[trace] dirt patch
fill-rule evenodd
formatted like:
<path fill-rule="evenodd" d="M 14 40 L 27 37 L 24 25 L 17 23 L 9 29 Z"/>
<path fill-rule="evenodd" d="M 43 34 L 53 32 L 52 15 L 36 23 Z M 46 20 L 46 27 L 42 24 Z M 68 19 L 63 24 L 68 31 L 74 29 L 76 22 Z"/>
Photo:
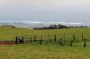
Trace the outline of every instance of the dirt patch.
<path fill-rule="evenodd" d="M 0 41 L 0 45 L 15 45 L 17 43 L 14 41 Z"/>

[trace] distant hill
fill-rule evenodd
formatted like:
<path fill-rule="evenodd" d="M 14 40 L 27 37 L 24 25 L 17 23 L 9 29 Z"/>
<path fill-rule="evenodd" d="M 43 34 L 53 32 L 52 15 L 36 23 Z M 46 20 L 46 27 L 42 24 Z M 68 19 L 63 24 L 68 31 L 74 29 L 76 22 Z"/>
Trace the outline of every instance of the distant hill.
<path fill-rule="evenodd" d="M 32 28 L 29 24 L 25 24 L 20 22 L 10 22 L 6 23 L 0 23 L 0 26 L 3 27 L 14 27 L 27 28 Z"/>
<path fill-rule="evenodd" d="M 18 22 L 0 22 L 0 26 L 4 26 L 5 27 L 7 25 L 11 26 L 12 28 L 12 26 L 17 27 L 25 28 L 29 28 L 32 29 L 30 28 L 41 27 L 47 27 L 51 25 L 60 24 L 67 26 L 85 26 L 83 24 L 77 23 L 70 23 L 58 22 L 29 22 L 31 21 L 26 22 L 22 21 L 24 22 L 20 21 L 22 22 L 18 21 L 20 22 L 16 21 Z"/>
<path fill-rule="evenodd" d="M 39 27 L 43 27 L 48 25 L 41 23 L 27 23 L 29 24 L 22 22 L 2 22 L 1 21 L 0 26 L 4 26 L 4 28 L 7 24 L 8 27 L 9 25 L 12 26 L 24 28 L 30 28 Z"/>

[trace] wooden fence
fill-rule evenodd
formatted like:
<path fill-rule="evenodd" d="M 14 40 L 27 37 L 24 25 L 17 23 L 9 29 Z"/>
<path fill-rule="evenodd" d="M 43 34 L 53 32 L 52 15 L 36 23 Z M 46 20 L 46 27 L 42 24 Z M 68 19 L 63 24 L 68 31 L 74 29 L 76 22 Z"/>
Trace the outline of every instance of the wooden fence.
<path fill-rule="evenodd" d="M 44 35 L 38 35 L 40 36 L 36 35 L 24 36 L 16 36 L 15 40 L 13 41 L 0 41 L 0 45 L 7 45 L 20 44 L 28 44 L 29 43 L 34 45 L 37 44 L 43 45 L 44 44 L 57 44 L 63 46 L 67 45 L 72 47 L 74 42 L 76 42 L 76 37 L 74 33 L 72 37 L 73 37 L 73 39 L 68 41 L 66 40 L 67 38 L 65 36 L 66 36 L 64 32 L 64 37 L 64 38 L 61 38 L 57 39 L 57 35 L 56 34 L 52 36 L 54 38 L 52 39 L 49 35 L 45 37 L 48 39 L 44 39 L 43 36 Z M 80 37 L 82 37 L 81 41 L 83 41 L 83 47 L 85 48 L 87 45 L 87 39 L 85 39 L 83 34 L 82 32 L 82 36 Z"/>

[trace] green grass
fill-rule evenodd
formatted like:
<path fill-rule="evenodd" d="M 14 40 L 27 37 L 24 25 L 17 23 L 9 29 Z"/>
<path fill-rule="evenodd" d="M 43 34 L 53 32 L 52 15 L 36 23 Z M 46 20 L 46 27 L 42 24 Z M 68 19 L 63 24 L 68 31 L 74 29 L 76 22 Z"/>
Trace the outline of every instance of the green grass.
<path fill-rule="evenodd" d="M 23 45 L 19 45 L 15 46 L 17 45 L 13 46 L 0 46 L 0 59 L 57 59 L 55 58 L 60 59 L 90 59 L 90 46 L 86 48 L 84 48 L 80 45 L 78 45 L 74 47 L 75 46 L 71 47 L 66 47 L 68 46 L 62 47 L 58 45 L 31 45 L 25 44 Z"/>
<path fill-rule="evenodd" d="M 63 29 L 49 30 L 32 30 L 28 29 L 16 28 L 0 28 L 0 40 L 15 40 L 15 36 L 27 36 L 32 37 L 33 35 L 37 35 L 37 37 L 41 37 L 39 36 L 43 35 L 43 39 L 47 39 L 48 37 L 45 37 L 49 35 L 49 37 L 51 37 L 53 40 L 55 33 L 57 35 L 57 39 L 64 38 L 64 34 L 65 34 L 66 40 L 74 39 L 73 38 L 73 32 L 75 35 L 77 40 L 81 40 L 82 36 L 81 38 L 82 34 L 83 31 L 84 35 L 84 38 L 88 39 L 89 40 L 90 40 L 89 35 L 90 37 L 89 32 L 90 34 L 90 28 L 86 28 L 76 29 Z"/>
<path fill-rule="evenodd" d="M 19 35 L 22 36 L 28 36 L 33 37 L 33 35 L 37 35 L 39 38 L 41 34 L 42 36 L 43 34 L 43 40 L 48 40 L 48 37 L 45 36 L 51 35 L 49 37 L 53 38 L 51 39 L 55 38 L 53 37 L 55 33 L 57 35 L 57 39 L 64 38 L 64 32 L 65 34 L 65 40 L 71 40 L 73 39 L 72 35 L 73 37 L 73 33 L 75 33 L 76 39 L 76 40 L 81 42 L 74 43 L 72 47 L 68 46 L 68 45 L 63 47 L 59 45 L 55 44 L 41 45 L 37 44 L 37 45 L 26 44 L 16 45 L 9 45 L 11 46 L 5 45 L 0 45 L 0 59 L 90 59 L 90 41 L 89 43 L 90 37 L 90 33 L 89 35 L 90 31 L 90 28 L 83 28 L 77 29 L 79 28 L 75 29 L 76 28 L 70 29 L 62 29 L 46 30 L 33 30 L 21 28 L 0 28 L 0 38 L 1 42 L 3 40 L 15 40 L 15 36 Z M 82 31 L 84 34 L 84 39 L 85 37 L 88 41 L 87 46 L 86 48 L 83 48 L 83 44 L 82 40 L 80 39 L 82 39 L 81 35 L 82 37 Z"/>

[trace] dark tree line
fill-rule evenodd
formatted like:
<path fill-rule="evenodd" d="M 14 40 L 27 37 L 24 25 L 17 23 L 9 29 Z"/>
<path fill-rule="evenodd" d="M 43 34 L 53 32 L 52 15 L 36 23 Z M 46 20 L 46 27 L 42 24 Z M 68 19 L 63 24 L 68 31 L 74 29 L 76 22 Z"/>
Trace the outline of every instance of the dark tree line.
<path fill-rule="evenodd" d="M 45 29 L 57 29 L 70 28 L 87 28 L 87 26 L 68 26 L 59 24 L 57 25 L 51 25 L 47 27 L 36 27 L 32 29 L 40 29 L 38 30 L 42 29 L 40 30 Z"/>

